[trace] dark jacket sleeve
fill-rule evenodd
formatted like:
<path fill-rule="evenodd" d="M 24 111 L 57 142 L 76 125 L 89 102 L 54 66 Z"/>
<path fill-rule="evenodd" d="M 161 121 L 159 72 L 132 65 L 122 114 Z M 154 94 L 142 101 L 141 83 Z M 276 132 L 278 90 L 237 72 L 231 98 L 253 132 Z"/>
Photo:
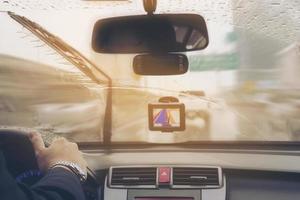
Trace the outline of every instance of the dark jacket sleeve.
<path fill-rule="evenodd" d="M 17 183 L 14 179 L 9 173 L 6 168 L 4 158 L 0 151 L 0 199 L 3 200 L 85 200 L 83 190 L 79 181 L 77 177 L 71 172 L 65 169 L 61 168 L 55 168 L 51 170 L 37 183 L 31 187 L 26 186 L 21 184 L 17 184 Z"/>

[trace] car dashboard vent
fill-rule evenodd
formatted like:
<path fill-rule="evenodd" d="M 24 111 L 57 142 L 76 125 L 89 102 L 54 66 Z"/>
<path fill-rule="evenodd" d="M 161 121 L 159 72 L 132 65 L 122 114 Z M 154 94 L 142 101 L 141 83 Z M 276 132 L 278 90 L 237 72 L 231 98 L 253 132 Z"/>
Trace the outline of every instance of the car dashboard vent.
<path fill-rule="evenodd" d="M 156 188 L 157 186 L 157 168 L 155 167 L 112 167 L 110 168 L 109 181 L 109 187 L 114 188 L 136 188 L 140 187 L 145 188 Z"/>
<path fill-rule="evenodd" d="M 175 167 L 173 168 L 172 179 L 172 187 L 175 188 L 218 188 L 222 186 L 222 175 L 221 168 L 217 167 Z"/>

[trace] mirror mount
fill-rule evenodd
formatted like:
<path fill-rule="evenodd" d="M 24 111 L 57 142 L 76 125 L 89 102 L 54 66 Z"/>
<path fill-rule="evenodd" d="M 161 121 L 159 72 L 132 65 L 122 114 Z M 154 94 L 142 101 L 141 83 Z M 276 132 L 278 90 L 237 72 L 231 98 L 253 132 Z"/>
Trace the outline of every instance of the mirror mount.
<path fill-rule="evenodd" d="M 149 15 L 153 15 L 156 9 L 157 5 L 157 0 L 143 0 L 143 3 L 144 9 L 147 13 Z"/>

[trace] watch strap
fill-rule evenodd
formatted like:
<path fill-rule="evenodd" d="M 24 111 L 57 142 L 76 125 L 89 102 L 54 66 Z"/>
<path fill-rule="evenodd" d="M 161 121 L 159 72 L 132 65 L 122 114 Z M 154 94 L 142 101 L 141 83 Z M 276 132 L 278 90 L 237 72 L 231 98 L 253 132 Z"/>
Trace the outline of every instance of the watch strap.
<path fill-rule="evenodd" d="M 57 162 L 50 167 L 49 169 L 52 169 L 57 167 L 61 167 L 66 168 L 70 171 L 72 172 L 79 178 L 80 182 L 84 182 L 87 178 L 87 174 L 86 170 L 81 169 L 81 167 L 77 164 L 72 162 L 66 161 L 59 161 Z"/>

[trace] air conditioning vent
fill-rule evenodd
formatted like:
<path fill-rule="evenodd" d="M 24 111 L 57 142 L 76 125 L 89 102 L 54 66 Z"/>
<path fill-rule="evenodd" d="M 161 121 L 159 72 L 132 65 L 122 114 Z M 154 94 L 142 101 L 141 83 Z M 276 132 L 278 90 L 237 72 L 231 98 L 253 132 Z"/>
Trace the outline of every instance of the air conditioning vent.
<path fill-rule="evenodd" d="M 157 168 L 155 167 L 112 167 L 110 169 L 109 186 L 112 188 L 156 188 L 157 186 Z"/>
<path fill-rule="evenodd" d="M 174 167 L 173 170 L 173 187 L 176 188 L 216 188 L 221 187 L 222 183 L 222 175 L 221 168 L 217 167 Z"/>

